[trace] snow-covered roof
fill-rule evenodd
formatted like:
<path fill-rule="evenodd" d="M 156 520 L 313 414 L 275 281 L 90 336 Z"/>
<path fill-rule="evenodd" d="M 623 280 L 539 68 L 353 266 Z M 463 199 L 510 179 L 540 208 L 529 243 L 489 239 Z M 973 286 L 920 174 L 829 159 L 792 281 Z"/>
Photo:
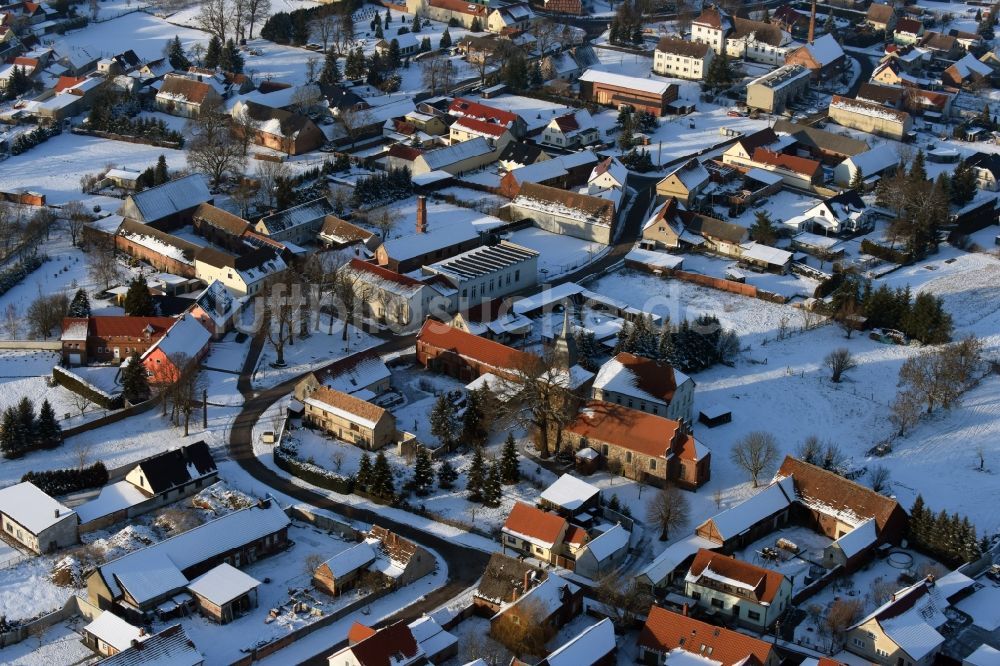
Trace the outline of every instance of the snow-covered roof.
<path fill-rule="evenodd" d="M 693 192 L 711 179 L 707 169 L 695 158 L 681 165 L 673 171 L 667 174 L 665 178 L 676 177 L 684 186 L 689 192 Z"/>
<path fill-rule="evenodd" d="M 458 638 L 443 629 L 433 617 L 424 615 L 407 626 L 424 655 L 433 656 L 441 654 L 458 643 Z"/>
<path fill-rule="evenodd" d="M 261 583 L 247 574 L 225 562 L 213 568 L 193 581 L 187 586 L 189 591 L 217 605 L 222 605 L 234 600 L 258 587 Z"/>
<path fill-rule="evenodd" d="M 337 554 L 323 563 L 329 568 L 334 579 L 348 575 L 360 569 L 368 567 L 374 562 L 378 554 L 378 539 L 368 539 Z"/>
<path fill-rule="evenodd" d="M 618 523 L 587 543 L 585 549 L 591 553 L 598 562 L 603 562 L 617 553 L 628 547 L 630 537 L 630 533 Z"/>
<path fill-rule="evenodd" d="M 752 241 L 741 246 L 741 254 L 742 258 L 779 266 L 786 264 L 791 261 L 792 255 L 790 252 Z"/>
<path fill-rule="evenodd" d="M 604 618 L 599 622 L 588 627 L 548 655 L 544 662 L 551 666 L 578 666 L 582 664 L 594 663 L 598 659 L 612 652 L 616 646 L 614 628 L 610 618 Z"/>
<path fill-rule="evenodd" d="M 71 516 L 75 516 L 75 512 L 48 495 L 32 483 L 27 481 L 0 489 L 0 513 L 19 524 L 36 536 L 47 529 Z"/>
<path fill-rule="evenodd" d="M 93 635 L 119 651 L 125 650 L 132 646 L 132 640 L 143 640 L 145 637 L 142 630 L 109 611 L 102 611 L 94 620 L 84 627 L 83 631 Z"/>
<path fill-rule="evenodd" d="M 204 663 L 204 658 L 195 647 L 193 642 L 188 638 L 180 624 L 176 624 L 148 638 L 139 647 L 131 646 L 100 662 L 102 666 L 198 666 Z"/>
<path fill-rule="evenodd" d="M 542 614 L 542 618 L 548 618 L 559 609 L 563 602 L 563 590 L 565 589 L 574 594 L 580 589 L 578 585 L 556 574 L 550 572 L 542 582 L 517 599 L 510 607 L 523 603 L 529 603 L 536 604 Z"/>
<path fill-rule="evenodd" d="M 826 66 L 844 56 L 844 51 L 833 35 L 828 33 L 814 40 L 813 44 L 807 44 L 806 47 L 813 58 L 820 66 Z"/>
<path fill-rule="evenodd" d="M 115 168 L 109 170 L 105 175 L 106 178 L 116 178 L 122 180 L 135 180 L 140 174 L 140 172 L 136 170 L 122 169 Z"/>
<path fill-rule="evenodd" d="M 792 240 L 801 245 L 824 250 L 829 250 L 841 242 L 839 238 L 804 232 L 800 232 L 793 236 Z"/>
<path fill-rule="evenodd" d="M 785 87 L 794 82 L 810 76 L 809 70 L 798 64 L 789 64 L 772 71 L 750 82 L 748 86 L 758 85 L 773 90 L 778 90 Z"/>
<path fill-rule="evenodd" d="M 240 300 L 235 297 L 223 283 L 215 278 L 197 298 L 196 303 L 207 316 L 219 327 L 223 326 L 228 319 L 232 317 L 234 310 L 234 305 Z"/>
<path fill-rule="evenodd" d="M 566 282 L 515 302 L 511 309 L 518 314 L 524 314 L 543 309 L 551 304 L 566 300 L 586 291 L 584 287 L 572 282 Z"/>
<path fill-rule="evenodd" d="M 955 570 L 939 578 L 935 581 L 935 585 L 944 599 L 951 599 L 954 595 L 963 590 L 975 585 L 975 580 L 966 575 L 959 570 Z"/>
<path fill-rule="evenodd" d="M 975 651 L 963 659 L 963 664 L 970 666 L 997 666 L 1000 662 L 1000 650 L 984 643 L 978 647 Z"/>
<path fill-rule="evenodd" d="M 76 507 L 76 511 L 82 525 L 91 521 L 138 504 L 150 498 L 128 481 L 120 481 L 103 487 L 97 497 Z"/>
<path fill-rule="evenodd" d="M 907 112 L 889 108 L 877 103 L 868 102 L 834 95 L 829 106 L 830 109 L 838 109 L 888 122 L 905 123 L 909 116 Z"/>
<path fill-rule="evenodd" d="M 625 185 L 627 181 L 629 173 L 628 169 L 621 161 L 614 157 L 609 157 L 593 168 L 587 182 L 591 182 L 606 174 L 609 177 L 616 183 L 621 186 Z"/>
<path fill-rule="evenodd" d="M 614 73 L 591 68 L 578 78 L 582 81 L 597 83 L 630 89 L 639 90 L 648 93 L 659 95 L 663 95 L 670 89 L 671 83 L 649 78 L 643 78 Z"/>
<path fill-rule="evenodd" d="M 670 545 L 648 565 L 637 574 L 648 578 L 654 585 L 658 585 L 663 581 L 687 559 L 702 549 L 710 549 L 719 548 L 718 544 L 697 535 L 692 535 Z"/>
<path fill-rule="evenodd" d="M 190 358 L 194 358 L 210 342 L 211 334 L 197 319 L 192 316 L 183 315 L 180 319 L 142 355 L 142 359 L 149 357 L 155 350 L 159 350 L 169 358 L 182 354 L 186 355 Z"/>
<path fill-rule="evenodd" d="M 600 489 L 570 474 L 564 474 L 542 492 L 540 498 L 545 501 L 569 511 L 573 511 L 579 508 L 596 495 L 600 493 Z"/>
<path fill-rule="evenodd" d="M 691 379 L 679 370 L 657 362 L 628 354 L 618 354 L 599 367 L 593 388 L 634 397 L 661 405 L 668 405 L 675 389 Z M 653 374 L 650 370 L 655 369 L 660 371 Z M 674 375 L 671 381 L 670 372 Z"/>
<path fill-rule="evenodd" d="M 967 54 L 952 65 L 958 73 L 962 79 L 968 78 L 972 74 L 977 74 L 981 76 L 990 76 L 993 71 L 991 67 L 977 59 L 971 54 Z"/>
<path fill-rule="evenodd" d="M 181 571 L 215 556 L 279 531 L 290 523 L 289 518 L 274 499 L 268 499 L 264 506 L 258 505 L 235 511 L 141 550 L 135 551 L 102 565 L 98 571 L 114 597 L 119 597 L 123 586 L 140 603 L 185 587 L 188 582 Z"/>
<path fill-rule="evenodd" d="M 746 500 L 715 515 L 711 520 L 723 540 L 733 537 L 743 532 L 764 519 L 790 506 L 796 499 L 795 487 L 791 477 L 786 477 L 772 483 L 760 492 Z"/>
<path fill-rule="evenodd" d="M 639 248 L 635 248 L 625 255 L 624 260 L 637 262 L 647 266 L 664 269 L 671 269 L 679 267 L 683 262 L 683 257 L 666 253 Z"/>
<path fill-rule="evenodd" d="M 323 384 L 328 387 L 348 394 L 356 394 L 370 386 L 389 378 L 391 374 L 385 363 L 378 356 L 364 358 L 342 371 L 323 379 Z"/>
<path fill-rule="evenodd" d="M 838 546 L 847 558 L 853 557 L 875 543 L 877 539 L 877 531 L 874 519 L 868 519 L 860 525 L 845 534 L 832 544 Z"/>
<path fill-rule="evenodd" d="M 503 224 L 501 220 L 495 217 L 485 215 L 472 219 L 449 220 L 448 212 L 428 203 L 427 208 L 429 224 L 426 232 L 416 233 L 386 241 L 383 245 L 388 256 L 399 261 L 421 256 L 439 249 L 475 239 L 482 233 L 489 231 Z"/>
<path fill-rule="evenodd" d="M 933 582 L 922 579 L 916 583 L 894 594 L 892 598 L 853 626 L 852 629 L 865 624 L 875 619 L 888 638 L 915 661 L 920 661 L 944 642 L 943 636 L 936 630 L 948 621 L 943 611 L 947 606 L 947 601 Z"/>
<path fill-rule="evenodd" d="M 745 174 L 747 177 L 765 184 L 766 185 L 772 185 L 782 181 L 782 177 L 774 172 L 754 167 Z"/>
<path fill-rule="evenodd" d="M 860 169 L 865 176 L 871 176 L 879 173 L 898 164 L 899 160 L 898 156 L 894 151 L 883 148 L 879 148 L 863 152 L 848 158 L 844 162 L 849 163 L 855 167 Z"/>
<path fill-rule="evenodd" d="M 494 151 L 485 137 L 478 136 L 473 139 L 423 153 L 422 158 L 431 170 L 441 169 L 467 159 L 488 154 Z"/>
<path fill-rule="evenodd" d="M 188 209 L 211 200 L 212 196 L 203 175 L 195 173 L 143 191 L 135 194 L 131 195 L 131 201 L 141 214 L 144 221 L 148 222 L 170 216 L 182 210 Z"/>
<path fill-rule="evenodd" d="M 532 182 L 543 182 L 564 176 L 568 173 L 567 169 L 560 158 L 555 158 L 548 160 L 540 161 L 514 169 L 509 172 L 519 183 Z"/>

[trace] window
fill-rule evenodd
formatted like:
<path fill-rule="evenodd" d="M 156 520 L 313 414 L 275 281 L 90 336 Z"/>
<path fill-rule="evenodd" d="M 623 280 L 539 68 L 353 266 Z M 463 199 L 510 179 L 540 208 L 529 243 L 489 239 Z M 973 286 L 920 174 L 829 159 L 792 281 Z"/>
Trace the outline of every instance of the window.
<path fill-rule="evenodd" d="M 606 456 L 608 455 L 609 451 L 609 445 L 607 444 L 603 444 L 601 448 L 602 450 L 602 454 Z"/>
<path fill-rule="evenodd" d="M 513 544 L 517 542 L 517 539 L 513 536 L 509 534 L 505 536 L 506 541 L 509 543 Z"/>
<path fill-rule="evenodd" d="M 631 464 L 632 460 L 632 453 L 633 452 L 630 451 L 626 452 L 626 462 Z"/>
<path fill-rule="evenodd" d="M 853 644 L 857 647 L 864 647 L 865 645 L 864 641 L 856 637 L 854 638 L 853 639 Z"/>
<path fill-rule="evenodd" d="M 760 620 L 760 613 L 756 611 L 750 610 L 748 608 L 747 614 L 748 618 L 752 620 Z"/>
<path fill-rule="evenodd" d="M 701 593 L 696 591 L 691 593 L 692 598 L 697 601 L 701 599 Z"/>
<path fill-rule="evenodd" d="M 515 282 L 519 282 L 520 271 L 519 269 L 515 271 L 515 279 L 514 277 Z"/>
<path fill-rule="evenodd" d="M 723 600 L 715 598 L 713 598 L 710 602 L 712 606 L 717 608 L 724 609 L 725 607 Z"/>

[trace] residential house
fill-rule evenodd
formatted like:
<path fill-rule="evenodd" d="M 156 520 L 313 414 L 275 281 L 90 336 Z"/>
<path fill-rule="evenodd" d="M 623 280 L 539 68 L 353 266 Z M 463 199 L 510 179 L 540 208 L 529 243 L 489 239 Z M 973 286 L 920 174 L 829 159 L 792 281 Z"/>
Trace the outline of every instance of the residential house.
<path fill-rule="evenodd" d="M 535 584 L 543 580 L 547 575 L 544 570 L 531 564 L 524 559 L 514 557 L 495 551 L 490 557 L 477 588 L 472 595 L 472 605 L 477 614 L 491 617 L 497 614 L 503 607 L 514 602 Z"/>
<path fill-rule="evenodd" d="M 698 551 L 685 578 L 685 594 L 706 610 L 711 609 L 741 625 L 760 631 L 767 630 L 791 605 L 792 583 L 781 573 L 754 565 L 710 550 L 703 549 Z"/>
<path fill-rule="evenodd" d="M 453 19 L 466 29 L 470 28 L 477 19 L 480 25 L 485 25 L 489 11 L 489 3 L 482 0 L 406 0 L 407 14 L 418 14 L 432 20 L 447 23 Z"/>
<path fill-rule="evenodd" d="M 201 361 L 210 349 L 211 333 L 195 318 L 184 313 L 179 319 L 173 320 L 174 324 L 139 357 L 147 372 L 151 384 L 166 385 L 174 383 L 193 365 Z"/>
<path fill-rule="evenodd" d="M 533 142 L 515 141 L 508 144 L 498 157 L 498 161 L 501 168 L 508 171 L 551 159 L 553 155 L 548 154 L 541 146 Z"/>
<path fill-rule="evenodd" d="M 419 176 L 434 171 L 442 171 L 452 175 L 458 175 L 465 172 L 478 169 L 494 161 L 498 155 L 497 142 L 493 146 L 484 136 L 477 136 L 468 140 L 424 152 L 413 158 L 411 172 L 413 176 Z"/>
<path fill-rule="evenodd" d="M 815 185 L 822 184 L 824 176 L 821 163 L 811 159 L 771 151 L 765 148 L 756 148 L 751 159 L 755 167 L 779 175 L 785 183 L 791 186 L 810 189 Z"/>
<path fill-rule="evenodd" d="M 782 150 L 787 146 L 787 142 L 781 142 L 774 130 L 769 127 L 758 131 L 738 137 L 734 143 L 723 152 L 722 158 L 723 164 L 741 167 L 752 168 L 756 165 L 752 161 L 753 152 L 759 147 L 769 147 L 773 150 Z"/>
<path fill-rule="evenodd" d="M 353 290 L 362 303 L 365 315 L 381 323 L 387 324 L 397 329 L 409 329 L 424 321 L 425 316 L 432 311 L 433 306 L 442 307 L 444 301 L 441 292 L 431 284 L 392 270 L 385 266 L 381 266 L 357 259 L 352 259 L 346 269 L 352 281 Z"/>
<path fill-rule="evenodd" d="M 591 390 L 591 397 L 595 400 L 622 405 L 658 416 L 691 424 L 695 381 L 666 363 L 641 357 L 627 352 L 620 352 L 601 366 L 598 371 Z"/>
<path fill-rule="evenodd" d="M 668 106 L 678 98 L 679 86 L 675 84 L 646 78 L 635 77 L 592 69 L 588 69 L 579 79 L 581 99 L 603 105 L 617 108 L 626 105 L 638 111 L 645 111 L 657 116 L 663 116 L 667 112 Z"/>
<path fill-rule="evenodd" d="M 931 52 L 924 48 L 913 45 L 902 46 L 892 43 L 885 46 L 885 54 L 881 59 L 881 63 L 892 63 L 896 65 L 904 72 L 912 75 L 921 73 L 931 61 Z"/>
<path fill-rule="evenodd" d="M 214 245 L 236 254 L 244 253 L 248 248 L 244 238 L 247 231 L 250 227 L 250 223 L 241 217 L 206 202 L 198 206 L 192 214 L 192 225 L 196 233 Z"/>
<path fill-rule="evenodd" d="M 118 211 L 118 215 L 164 231 L 191 223 L 193 213 L 202 203 L 210 203 L 214 200 L 202 175 L 196 173 L 173 180 L 128 196 Z"/>
<path fill-rule="evenodd" d="M 746 103 L 749 108 L 762 110 L 769 113 L 780 114 L 785 111 L 789 103 L 803 98 L 809 90 L 809 83 L 811 79 L 811 72 L 803 66 L 798 64 L 789 64 L 780 67 L 750 82 L 747 86 L 747 94 Z"/>
<path fill-rule="evenodd" d="M 252 128 L 253 134 L 251 140 L 254 144 L 292 155 L 300 155 L 319 148 L 327 141 L 322 130 L 306 115 L 249 101 L 238 101 L 231 111 L 232 116 L 235 120 L 234 129 L 238 136 Z"/>
<path fill-rule="evenodd" d="M 949 616 L 945 614 L 948 604 L 942 592 L 936 585 L 933 577 L 928 577 L 892 595 L 891 599 L 848 629 L 845 644 L 847 650 L 867 661 L 884 666 L 895 666 L 899 664 L 921 665 L 934 663 L 946 640 L 942 633 Z"/>
<path fill-rule="evenodd" d="M 142 355 L 174 325 L 176 320 L 169 317 L 151 317 L 100 315 L 87 318 L 63 318 L 61 339 L 63 363 L 73 366 L 100 363 L 120 363 L 134 353 Z"/>
<path fill-rule="evenodd" d="M 502 5 L 492 9 L 489 13 L 484 27 L 490 32 L 498 34 L 513 30 L 522 31 L 528 30 L 535 21 L 536 17 L 529 4 L 525 2 L 517 2 L 506 5 Z"/>
<path fill-rule="evenodd" d="M 710 175 L 697 158 L 692 158 L 677 167 L 656 184 L 656 193 L 658 197 L 672 197 L 689 207 L 693 204 L 698 196 L 708 185 L 710 181 Z"/>
<path fill-rule="evenodd" d="M 28 480 L 0 489 L 0 527 L 5 538 L 16 542 L 37 554 L 50 553 L 78 542 L 78 521 L 76 513 L 45 493 Z"/>
<path fill-rule="evenodd" d="M 553 118 L 543 129 L 540 144 L 552 146 L 569 150 L 574 150 L 599 142 L 599 132 L 590 113 L 585 110 L 580 109 Z"/>
<path fill-rule="evenodd" d="M 286 264 L 272 248 L 264 247 L 249 251 L 240 257 L 207 247 L 200 249 L 195 259 L 195 271 L 197 277 L 207 283 L 217 280 L 237 296 L 248 296 L 259 292 L 268 279 L 285 271 Z"/>
<path fill-rule="evenodd" d="M 377 631 L 355 622 L 348 633 L 348 645 L 327 657 L 329 666 L 417 666 L 427 663 L 426 655 L 409 628 L 404 621 L 400 620 Z"/>
<path fill-rule="evenodd" d="M 902 108 L 902 101 L 904 96 L 905 88 L 901 86 L 888 86 L 875 83 L 866 82 L 861 84 L 856 95 L 856 99 L 879 104 L 893 108 Z"/>
<path fill-rule="evenodd" d="M 785 64 L 800 64 L 811 71 L 813 79 L 829 79 L 840 75 L 846 60 L 844 51 L 832 34 L 826 34 L 788 53 L 785 59 Z"/>
<path fill-rule="evenodd" d="M 409 584 L 434 570 L 436 564 L 434 556 L 422 547 L 378 525 L 374 525 L 364 541 L 341 552 L 321 564 L 313 574 L 313 585 L 328 594 L 338 596 L 354 588 L 367 576 L 369 585 L 393 588 Z"/>
<path fill-rule="evenodd" d="M 659 596 L 665 593 L 678 576 L 685 575 L 694 557 L 700 549 L 713 549 L 718 548 L 718 544 L 696 535 L 690 535 L 671 544 L 658 555 L 647 565 L 634 575 L 633 579 L 636 586 L 640 589 Z"/>
<path fill-rule="evenodd" d="M 616 229 L 617 206 L 615 201 L 595 196 L 566 191 L 534 183 L 525 183 L 509 207 L 513 221 L 530 220 L 536 226 L 550 232 L 611 245 L 614 240 Z"/>
<path fill-rule="evenodd" d="M 595 534 L 576 552 L 574 572 L 578 575 L 597 581 L 616 571 L 628 555 L 631 533 L 618 523 L 602 530 L 597 529 Z"/>
<path fill-rule="evenodd" d="M 905 45 L 909 45 L 918 43 L 924 35 L 924 26 L 922 22 L 916 19 L 908 17 L 902 17 L 896 21 L 896 24 L 893 30 L 893 40 L 896 44 Z"/>
<path fill-rule="evenodd" d="M 541 582 L 529 581 L 534 583 L 515 601 L 502 607 L 498 613 L 491 618 L 491 633 L 495 639 L 503 641 L 509 632 L 503 630 L 505 623 L 511 622 L 515 624 L 530 622 L 547 627 L 554 633 L 582 612 L 583 593 L 579 586 L 555 573 L 549 573 Z"/>
<path fill-rule="evenodd" d="M 807 40 L 810 21 L 810 17 L 807 13 L 800 11 L 789 5 L 783 5 L 774 9 L 771 15 L 771 22 L 790 34 L 796 39 L 803 41 Z"/>
<path fill-rule="evenodd" d="M 877 31 L 882 31 L 888 33 L 893 31 L 896 25 L 897 20 L 894 7 L 890 5 L 873 2 L 868 8 L 866 16 L 866 23 Z"/>
<path fill-rule="evenodd" d="M 16 108 L 22 109 L 40 119 L 57 123 L 73 116 L 79 115 L 90 108 L 100 89 L 105 80 L 99 77 L 82 77 L 78 78 L 61 76 L 55 86 L 30 101 L 16 104 Z"/>
<path fill-rule="evenodd" d="M 959 40 L 955 37 L 937 32 L 927 32 L 919 42 L 919 46 L 931 53 L 934 58 L 944 61 L 955 61 L 961 58 L 964 54 L 965 50 Z"/>
<path fill-rule="evenodd" d="M 466 118 L 503 126 L 510 130 L 511 135 L 517 139 L 523 138 L 527 131 L 526 123 L 518 114 L 474 101 L 463 98 L 457 96 L 448 107 L 448 114 L 458 118 Z"/>
<path fill-rule="evenodd" d="M 317 386 L 306 394 L 302 401 L 305 407 L 303 422 L 326 432 L 345 442 L 351 443 L 368 450 L 377 450 L 388 444 L 394 443 L 397 439 L 395 418 L 392 413 L 371 403 L 340 391 L 321 386 Z"/>
<path fill-rule="evenodd" d="M 204 658 L 184 632 L 182 625 L 175 624 L 141 641 L 134 642 L 128 647 L 101 661 L 101 666 L 159 666 L 167 662 L 171 666 L 204 666 Z"/>
<path fill-rule="evenodd" d="M 693 42 L 706 44 L 712 48 L 716 54 L 722 54 L 726 47 L 726 37 L 732 28 L 732 20 L 730 16 L 716 5 L 709 5 L 704 7 L 700 15 L 691 21 L 691 38 Z"/>
<path fill-rule="evenodd" d="M 481 246 L 440 261 L 422 266 L 422 272 L 426 277 L 438 276 L 455 290 L 455 294 L 451 299 L 450 311 L 513 294 L 537 283 L 539 252 L 502 239 L 498 244 Z"/>
<path fill-rule="evenodd" d="M 786 32 L 777 24 L 747 19 L 734 15 L 731 19 L 733 27 L 726 37 L 726 52 L 729 57 L 770 65 L 780 65 L 785 63 L 785 59 L 791 48 L 791 35 Z"/>
<path fill-rule="evenodd" d="M 600 510 L 600 489 L 570 474 L 563 474 L 541 493 L 538 504 L 543 509 L 554 512 L 568 519 L 572 519 L 582 514 Z"/>
<path fill-rule="evenodd" d="M 975 32 L 969 32 L 953 28 L 948 31 L 948 35 L 957 39 L 957 40 L 965 50 L 977 49 L 983 45 L 984 41 L 983 36 Z"/>
<path fill-rule="evenodd" d="M 789 524 L 792 519 L 792 510 L 797 499 L 794 482 L 790 477 L 776 480 L 749 498 L 720 512 L 695 528 L 695 536 L 713 544 L 720 552 L 731 553 L 764 536 Z"/>
<path fill-rule="evenodd" d="M 383 56 L 388 55 L 390 50 L 392 41 L 397 41 L 398 55 L 402 58 L 408 58 L 417 54 L 419 51 L 420 42 L 417 35 L 411 32 L 404 32 L 406 33 L 392 35 L 378 41 L 374 47 L 376 52 Z"/>
<path fill-rule="evenodd" d="M 439 136 L 448 134 L 448 125 L 440 113 L 426 113 L 421 111 L 413 110 L 404 115 L 404 120 L 413 126 L 415 130 L 431 136 Z"/>
<path fill-rule="evenodd" d="M 285 548 L 288 544 L 287 531 L 290 519 L 274 500 L 269 498 L 253 506 L 232 512 L 172 537 L 103 564 L 87 577 L 88 600 L 103 610 L 114 608 L 129 618 L 142 619 L 155 609 L 175 608 L 172 598 L 187 588 L 189 581 L 224 562 L 239 567 Z"/>
<path fill-rule="evenodd" d="M 341 359 L 319 370 L 309 373 L 296 384 L 293 396 L 301 402 L 317 386 L 323 386 L 364 399 L 371 399 L 391 389 L 391 372 L 376 352 L 361 352 Z"/>
<path fill-rule="evenodd" d="M 866 141 L 783 119 L 779 119 L 774 122 L 773 131 L 785 134 L 794 142 L 791 147 L 797 155 L 809 157 L 827 164 L 836 164 L 844 159 L 869 150 L 869 145 Z"/>
<path fill-rule="evenodd" d="M 846 127 L 897 140 L 904 140 L 912 129 L 912 119 L 908 112 L 888 108 L 879 104 L 847 98 L 835 94 L 829 106 L 829 117 L 831 121 Z"/>
<path fill-rule="evenodd" d="M 643 247 L 650 247 L 654 249 L 679 249 L 681 244 L 680 240 L 683 228 L 683 224 L 680 219 L 681 205 L 675 197 L 669 197 L 644 224 L 641 233 Z"/>
<path fill-rule="evenodd" d="M 530 333 L 532 326 L 531 320 L 524 316 L 513 312 L 510 301 L 499 298 L 492 301 L 482 302 L 470 308 L 457 311 L 452 317 L 448 323 L 459 330 L 506 344 L 513 340 L 521 339 Z"/>
<path fill-rule="evenodd" d="M 946 68 L 941 76 L 942 83 L 959 88 L 964 86 L 979 87 L 989 85 L 989 79 L 994 74 L 991 67 L 977 59 L 971 54 L 966 55 Z"/>
<path fill-rule="evenodd" d="M 555 650 L 539 663 L 538 666 L 614 666 L 616 662 L 616 638 L 613 624 L 609 618 L 605 618 L 597 623 L 589 626 Z"/>
<path fill-rule="evenodd" d="M 175 501 L 194 494 L 218 481 L 218 470 L 207 445 L 203 440 L 194 443 L 160 453 L 144 459 L 125 474 L 124 480 L 140 491 L 146 498 L 159 497 Z"/>
<path fill-rule="evenodd" d="M 427 656 L 428 663 L 441 664 L 457 656 L 458 652 L 458 638 L 443 629 L 436 619 L 425 614 L 411 622 L 408 626 L 422 652 Z"/>
<path fill-rule="evenodd" d="M 196 244 L 127 217 L 120 225 L 114 240 L 116 248 L 121 252 L 137 260 L 144 261 L 156 270 L 186 278 L 196 277 L 195 259 L 203 248 Z"/>
<path fill-rule="evenodd" d="M 164 78 L 161 86 L 155 97 L 155 105 L 158 110 L 168 114 L 189 118 L 196 118 L 205 110 L 217 108 L 222 102 L 222 97 L 213 86 L 206 82 L 180 74 L 167 74 Z"/>
<path fill-rule="evenodd" d="M 861 178 L 867 182 L 874 182 L 877 178 L 893 173 L 898 166 L 899 158 L 892 151 L 872 149 L 847 158 L 834 168 L 834 182 L 841 187 L 849 187 L 860 171 Z"/>
<path fill-rule="evenodd" d="M 675 249 L 683 247 L 697 247 L 713 253 L 728 257 L 739 258 L 741 254 L 741 245 L 748 239 L 748 233 L 745 227 L 688 211 L 679 210 L 679 205 L 676 199 L 669 197 L 662 207 L 645 225 L 642 233 L 644 241 L 651 243 L 656 247 Z"/>
<path fill-rule="evenodd" d="M 257 232 L 277 241 L 293 243 L 300 246 L 314 240 L 321 228 L 326 217 L 334 213 L 333 206 L 326 197 L 320 197 L 304 203 L 263 217 L 253 226 Z"/>
<path fill-rule="evenodd" d="M 702 80 L 708 71 L 714 52 L 708 44 L 697 42 L 691 42 L 673 37 L 665 36 L 660 38 L 654 53 L 653 71 L 659 75 L 694 80 Z"/>
<path fill-rule="evenodd" d="M 687 489 L 695 490 L 710 479 L 711 452 L 686 431 L 681 422 L 609 402 L 591 401 L 564 430 L 564 437 L 574 450 L 589 447 L 601 454 L 607 466 L 634 480 L 660 485 L 670 482 Z"/>
<path fill-rule="evenodd" d="M 456 119 L 450 126 L 449 135 L 452 145 L 460 144 L 475 138 L 482 138 L 488 143 L 491 149 L 501 151 L 514 139 L 509 127 L 486 120 L 482 120 L 469 116 L 463 116 Z"/>
<path fill-rule="evenodd" d="M 709 660 L 722 666 L 743 666 L 749 663 L 765 666 L 778 666 L 782 659 L 777 652 L 773 643 L 729 629 L 695 619 L 686 614 L 676 613 L 654 605 L 648 615 L 638 640 L 639 648 L 639 659 L 644 663 L 662 664 L 677 661 L 684 663 L 694 657 L 697 664 Z"/>
<path fill-rule="evenodd" d="M 598 157 L 588 149 L 563 155 L 510 170 L 501 178 L 499 190 L 501 194 L 512 199 L 516 198 L 525 183 L 535 183 L 567 190 L 578 187 L 588 182 L 593 169 L 598 163 Z"/>
<path fill-rule="evenodd" d="M 109 657 L 129 648 L 134 644 L 138 644 L 146 638 L 145 630 L 130 624 L 110 611 L 102 611 L 88 624 L 82 629 L 83 643 L 92 650 L 103 657 Z"/>
<path fill-rule="evenodd" d="M 797 230 L 824 235 L 835 235 L 865 232 L 874 229 L 874 218 L 859 193 L 849 188 L 835 195 L 826 198 L 800 215 L 784 220 L 784 224 Z"/>
<path fill-rule="evenodd" d="M 332 215 L 326 215 L 317 237 L 320 243 L 327 249 L 342 249 L 354 246 L 364 254 L 372 253 L 381 242 L 376 234 L 339 217 Z"/>
<path fill-rule="evenodd" d="M 994 192 L 1000 191 L 1000 156 L 995 153 L 991 153 L 977 152 L 966 159 L 966 165 L 970 166 L 976 175 L 976 183 L 979 190 Z"/>
<path fill-rule="evenodd" d="M 528 363 L 529 355 L 495 341 L 468 333 L 436 320 L 428 319 L 424 323 L 417 337 L 416 346 L 416 356 L 418 363 L 431 370 L 454 377 L 464 382 L 469 382 L 485 374 L 492 374 L 510 379 L 514 377 L 516 368 Z"/>

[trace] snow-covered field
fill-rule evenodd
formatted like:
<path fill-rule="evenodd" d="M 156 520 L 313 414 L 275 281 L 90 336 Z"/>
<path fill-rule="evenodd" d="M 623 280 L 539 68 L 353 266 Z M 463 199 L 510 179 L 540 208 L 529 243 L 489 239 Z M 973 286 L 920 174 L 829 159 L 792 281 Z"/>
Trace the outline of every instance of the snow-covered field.
<path fill-rule="evenodd" d="M 540 253 L 538 260 L 539 281 L 543 283 L 548 280 L 580 268 L 605 254 L 611 248 L 606 245 L 553 233 L 533 227 L 511 232 L 509 240 L 515 243 L 535 250 Z"/>
<path fill-rule="evenodd" d="M 333 334 L 329 333 L 329 317 L 325 315 L 307 339 L 296 337 L 293 345 L 285 345 L 283 352 L 285 366 L 276 368 L 271 365 L 278 358 L 272 345 L 266 345 L 259 358 L 252 381 L 255 388 L 270 387 L 326 365 L 346 356 L 371 347 L 378 343 L 379 339 L 349 324 L 347 340 L 343 340 L 343 324 L 338 319 L 334 323 Z"/>

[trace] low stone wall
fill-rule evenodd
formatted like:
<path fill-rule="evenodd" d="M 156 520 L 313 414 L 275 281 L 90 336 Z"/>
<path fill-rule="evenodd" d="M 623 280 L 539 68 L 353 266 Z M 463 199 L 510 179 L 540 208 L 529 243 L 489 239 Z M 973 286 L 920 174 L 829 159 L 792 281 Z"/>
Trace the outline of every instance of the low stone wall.
<path fill-rule="evenodd" d="M 62 343 L 58 340 L 45 341 L 31 340 L 0 340 L 0 350 L 39 350 L 60 352 L 62 349 Z"/>

